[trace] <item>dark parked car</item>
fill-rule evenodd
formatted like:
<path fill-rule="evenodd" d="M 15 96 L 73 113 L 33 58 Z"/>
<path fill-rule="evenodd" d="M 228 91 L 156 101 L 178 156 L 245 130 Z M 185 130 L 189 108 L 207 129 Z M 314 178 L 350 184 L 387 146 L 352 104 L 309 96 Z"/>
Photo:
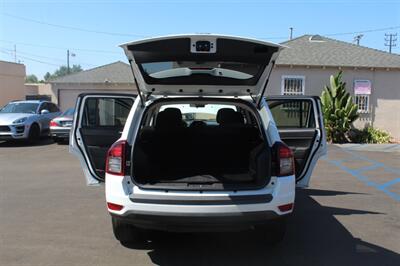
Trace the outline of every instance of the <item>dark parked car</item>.
<path fill-rule="evenodd" d="M 74 108 L 69 108 L 63 113 L 59 116 L 50 121 L 50 134 L 54 141 L 58 143 L 59 142 L 68 140 L 69 136 L 69 133 L 72 125 L 74 112 Z"/>

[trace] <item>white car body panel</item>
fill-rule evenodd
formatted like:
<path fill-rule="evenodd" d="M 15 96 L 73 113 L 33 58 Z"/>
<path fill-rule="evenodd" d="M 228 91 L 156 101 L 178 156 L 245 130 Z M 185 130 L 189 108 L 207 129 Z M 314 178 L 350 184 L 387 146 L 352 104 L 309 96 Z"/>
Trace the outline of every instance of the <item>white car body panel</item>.
<path fill-rule="evenodd" d="M 168 215 L 168 213 L 191 214 L 241 213 L 252 212 L 272 211 L 280 216 L 291 213 L 292 209 L 285 212 L 280 211 L 278 206 L 293 203 L 295 198 L 296 179 L 295 175 L 277 177 L 273 175 L 268 185 L 260 189 L 237 191 L 168 191 L 153 189 L 142 189 L 134 183 L 129 171 L 127 175 L 121 176 L 105 173 L 105 192 L 107 202 L 124 206 L 120 211 L 109 210 L 113 215 L 125 216 L 136 212 Z M 131 62 L 133 73 L 137 81 L 141 96 L 136 98 L 127 118 L 120 140 L 125 140 L 132 147 L 135 143 L 142 118 L 148 105 L 162 97 L 174 98 L 197 97 L 219 98 L 226 99 L 239 98 L 254 103 L 261 120 L 261 124 L 265 131 L 267 145 L 271 147 L 282 140 L 269 107 L 262 94 L 266 86 L 270 72 L 273 66 L 271 63 L 266 67 L 256 85 L 252 86 L 193 85 L 167 85 L 147 84 L 141 74 L 132 52 L 128 49 L 129 45 L 142 43 L 150 41 L 145 40 L 122 45 L 128 58 Z M 265 203 L 216 205 L 176 204 L 156 204 L 132 202 L 129 195 L 145 195 L 169 197 L 200 197 L 204 198 L 215 196 L 262 195 L 273 195 L 272 201 Z M 77 156 L 81 164 L 88 185 L 98 185 L 100 181 L 89 161 L 79 129 L 81 125 L 81 116 L 84 107 L 82 103 L 89 97 L 124 97 L 120 95 L 104 94 L 95 94 L 79 96 L 70 137 L 70 151 Z M 326 153 L 326 141 L 325 134 L 319 134 L 311 152 L 313 156 L 309 159 L 308 166 L 305 170 L 304 176 L 298 184 L 300 186 L 307 186 L 317 160 Z M 237 38 L 229 36 L 199 35 L 182 35 L 193 40 L 213 39 L 221 37 L 228 38 Z M 314 107 L 315 117 L 321 118 L 316 100 L 311 99 Z M 170 37 L 153 38 L 152 41 L 173 38 L 178 36 L 168 36 Z M 275 60 L 279 52 L 275 52 L 271 58 L 271 62 Z M 273 45 L 269 43 L 252 40 L 250 41 L 262 44 Z M 301 96 L 297 98 L 310 100 L 310 97 Z M 223 89 L 225 93 L 216 93 L 219 89 Z M 282 49 L 279 45 L 274 45 L 278 50 Z M 248 41 L 250 39 L 238 38 L 236 39 Z M 225 91 L 226 87 L 235 88 Z M 183 89 L 183 93 L 178 93 L 179 89 Z"/>
<path fill-rule="evenodd" d="M 294 202 L 295 194 L 295 177 L 291 176 L 275 178 L 272 178 L 274 185 L 270 185 L 262 189 L 257 190 L 241 191 L 236 192 L 230 191 L 205 191 L 201 193 L 197 191 L 186 191 L 166 192 L 159 190 L 142 190 L 131 182 L 130 176 L 119 176 L 107 174 L 105 187 L 106 201 L 119 204 L 125 207 L 119 211 L 108 210 L 112 213 L 117 214 L 122 216 L 127 215 L 131 212 L 150 212 L 154 214 L 183 213 L 197 214 L 218 213 L 250 212 L 271 210 L 281 215 L 289 213 L 293 210 L 282 212 L 278 209 L 278 206 Z M 159 195 L 168 195 L 172 197 L 177 195 L 202 197 L 215 196 L 225 196 L 254 195 L 273 194 L 273 201 L 263 204 L 245 204 L 223 205 L 185 205 L 134 203 L 130 200 L 129 195 L 133 193 L 136 194 L 144 194 L 156 196 Z"/>

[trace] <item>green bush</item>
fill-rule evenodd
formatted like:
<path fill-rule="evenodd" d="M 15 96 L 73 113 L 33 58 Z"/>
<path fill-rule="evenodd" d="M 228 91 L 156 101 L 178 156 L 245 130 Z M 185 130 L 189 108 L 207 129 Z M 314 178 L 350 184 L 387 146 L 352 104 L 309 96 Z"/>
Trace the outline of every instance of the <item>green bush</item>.
<path fill-rule="evenodd" d="M 336 75 L 330 77 L 330 87 L 326 85 L 321 95 L 321 99 L 325 126 L 328 140 L 337 143 L 349 142 L 348 135 L 352 126 L 352 123 L 358 118 L 357 109 L 357 105 L 353 103 L 352 97 L 346 90 L 346 83 L 342 81 L 342 73 L 341 71 Z"/>
<path fill-rule="evenodd" d="M 353 142 L 360 143 L 365 143 L 380 144 L 389 143 L 391 139 L 391 137 L 389 133 L 383 130 L 378 129 L 371 126 L 367 126 L 362 130 L 354 129 L 351 134 L 351 138 Z"/>

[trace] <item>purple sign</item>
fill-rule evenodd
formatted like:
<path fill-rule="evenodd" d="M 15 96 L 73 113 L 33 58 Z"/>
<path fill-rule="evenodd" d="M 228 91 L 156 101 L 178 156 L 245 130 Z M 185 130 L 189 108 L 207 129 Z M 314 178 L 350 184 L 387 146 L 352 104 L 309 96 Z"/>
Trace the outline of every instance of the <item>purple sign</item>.
<path fill-rule="evenodd" d="M 354 83 L 354 92 L 356 95 L 359 94 L 365 94 L 370 95 L 371 93 L 371 82 L 368 80 L 355 80 Z"/>

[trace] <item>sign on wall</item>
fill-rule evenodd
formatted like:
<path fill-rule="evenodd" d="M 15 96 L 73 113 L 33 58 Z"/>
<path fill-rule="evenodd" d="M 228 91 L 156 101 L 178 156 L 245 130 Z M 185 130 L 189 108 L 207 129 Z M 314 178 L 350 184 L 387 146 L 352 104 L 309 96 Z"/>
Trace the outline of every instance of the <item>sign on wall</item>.
<path fill-rule="evenodd" d="M 355 80 L 354 83 L 354 94 L 357 95 L 361 94 L 366 95 L 370 95 L 372 90 L 371 86 L 371 82 L 368 80 Z"/>

